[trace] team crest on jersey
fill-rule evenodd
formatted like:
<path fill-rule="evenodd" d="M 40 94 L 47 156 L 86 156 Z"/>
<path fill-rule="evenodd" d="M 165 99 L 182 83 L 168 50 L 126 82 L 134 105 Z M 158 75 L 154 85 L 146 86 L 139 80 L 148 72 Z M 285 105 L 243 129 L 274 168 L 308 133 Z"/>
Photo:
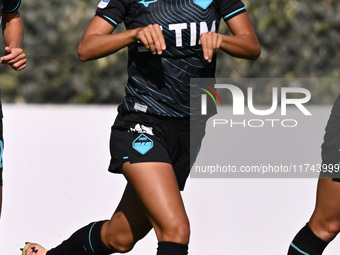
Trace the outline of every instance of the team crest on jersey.
<path fill-rule="evenodd" d="M 214 1 L 212 0 L 194 0 L 194 3 L 204 9 L 205 9 Z"/>
<path fill-rule="evenodd" d="M 100 0 L 102 1 L 98 4 L 98 8 L 101 8 L 102 9 L 106 7 L 110 1 L 111 0 Z"/>

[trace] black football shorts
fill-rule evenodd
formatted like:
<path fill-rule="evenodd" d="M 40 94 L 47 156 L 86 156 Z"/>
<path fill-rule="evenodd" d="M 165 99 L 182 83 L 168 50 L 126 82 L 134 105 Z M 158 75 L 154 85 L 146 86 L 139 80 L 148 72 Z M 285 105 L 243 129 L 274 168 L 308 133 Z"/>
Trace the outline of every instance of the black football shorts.
<path fill-rule="evenodd" d="M 320 177 L 332 178 L 335 181 L 340 181 L 340 95 L 336 101 L 332 109 L 327 125 L 325 129 L 324 141 L 322 145 L 322 159 L 321 172 Z"/>
<path fill-rule="evenodd" d="M 198 129 L 195 124 L 195 130 L 190 130 L 190 124 L 188 119 L 176 118 L 161 118 L 142 113 L 130 113 L 119 113 L 111 129 L 110 146 L 111 159 L 109 167 L 109 171 L 115 173 L 121 173 L 121 167 L 124 162 L 136 163 L 141 162 L 164 162 L 169 163 L 173 166 L 180 190 L 183 190 L 192 165 L 195 160 L 205 133 L 205 124 L 202 123 Z"/>

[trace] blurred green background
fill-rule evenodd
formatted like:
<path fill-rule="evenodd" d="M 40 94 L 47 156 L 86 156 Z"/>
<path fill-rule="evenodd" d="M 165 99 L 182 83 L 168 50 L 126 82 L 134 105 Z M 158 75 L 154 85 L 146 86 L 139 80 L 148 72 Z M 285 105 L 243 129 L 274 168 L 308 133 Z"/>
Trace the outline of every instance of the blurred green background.
<path fill-rule="evenodd" d="M 16 72 L 6 66 L 0 65 L 0 85 L 2 92 L 2 101 L 12 103 L 103 104 L 112 104 L 119 103 L 124 95 L 124 86 L 127 79 L 126 75 L 127 53 L 126 49 L 108 57 L 94 61 L 82 63 L 77 59 L 77 47 L 84 31 L 94 14 L 99 0 L 23 0 L 20 10 L 25 26 L 24 49 L 28 56 L 28 66 L 24 71 Z M 298 1 L 276 0 L 244 0 L 248 13 L 252 20 L 262 47 L 262 53 L 258 61 L 248 61 L 233 58 L 220 52 L 217 67 L 217 77 L 245 78 L 340 78 L 340 53 L 338 49 L 340 45 L 340 6 L 338 0 L 312 0 Z M 340 91 L 340 84 L 331 83 L 318 86 L 304 87 L 312 91 L 312 103 L 331 103 Z M 223 24 L 219 30 L 223 33 L 229 33 L 227 26 Z M 259 95 L 270 88 L 264 86 L 257 89 Z M 2 39 L 0 47 L 5 48 Z M 122 24 L 119 29 L 124 29 Z"/>

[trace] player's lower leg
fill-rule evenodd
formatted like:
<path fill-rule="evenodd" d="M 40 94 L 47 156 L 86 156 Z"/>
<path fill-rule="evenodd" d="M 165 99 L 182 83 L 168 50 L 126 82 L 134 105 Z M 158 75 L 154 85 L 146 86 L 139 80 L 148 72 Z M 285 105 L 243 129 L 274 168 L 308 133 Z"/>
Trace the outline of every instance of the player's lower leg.
<path fill-rule="evenodd" d="M 301 229 L 294 239 L 290 247 L 288 254 L 291 255 L 300 254 L 320 255 L 326 247 L 328 243 L 334 239 L 340 230 L 340 200 L 338 199 L 340 195 L 340 182 L 327 178 L 320 178 L 318 181 L 317 195 L 316 206 L 309 222 L 305 227 Z"/>
<path fill-rule="evenodd" d="M 316 236 L 313 232 L 309 227 L 307 223 L 298 233 L 295 237 L 290 245 L 288 253 L 288 255 L 307 255 L 305 254 L 314 255 L 321 255 L 328 244 L 329 243 L 325 241 Z"/>
<path fill-rule="evenodd" d="M 46 255 L 103 255 L 107 255 L 116 252 L 107 248 L 103 243 L 101 239 L 101 228 L 105 221 L 101 221 L 99 222 L 95 222 L 88 225 L 82 228 L 77 231 L 68 239 L 63 242 L 58 246 L 48 251 Z"/>

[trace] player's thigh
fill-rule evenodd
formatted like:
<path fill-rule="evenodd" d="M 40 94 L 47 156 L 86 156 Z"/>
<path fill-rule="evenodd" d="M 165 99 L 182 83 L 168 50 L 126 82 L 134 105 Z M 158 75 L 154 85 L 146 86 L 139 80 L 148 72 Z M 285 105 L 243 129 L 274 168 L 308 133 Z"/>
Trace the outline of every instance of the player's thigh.
<path fill-rule="evenodd" d="M 142 203 L 152 224 L 155 229 L 158 239 L 162 241 L 166 241 L 162 235 L 165 230 L 178 227 L 189 228 L 189 222 L 186 213 L 174 171 L 171 164 L 160 162 L 132 163 L 126 162 L 123 166 L 122 171 L 128 181 L 133 187 Z M 183 240 L 179 240 L 179 242 L 183 242 Z"/>

